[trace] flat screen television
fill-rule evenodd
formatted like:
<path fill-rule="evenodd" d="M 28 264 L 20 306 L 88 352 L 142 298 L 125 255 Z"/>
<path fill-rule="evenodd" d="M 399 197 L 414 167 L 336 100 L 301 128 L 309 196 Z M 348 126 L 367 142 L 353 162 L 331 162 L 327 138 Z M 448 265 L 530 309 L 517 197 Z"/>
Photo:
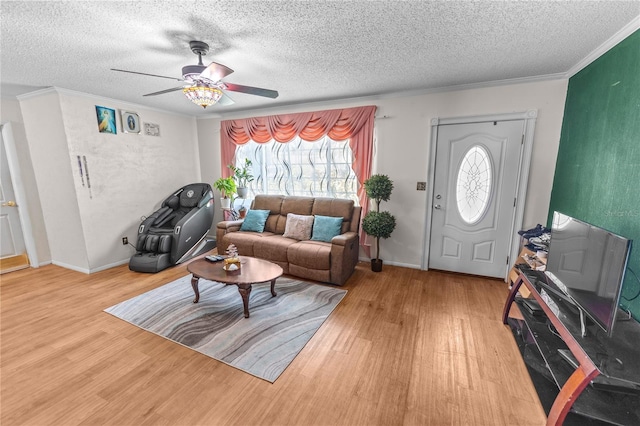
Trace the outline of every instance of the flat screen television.
<path fill-rule="evenodd" d="M 613 332 L 623 282 L 632 244 L 631 240 L 601 228 L 555 211 L 554 211 L 546 272 L 555 284 L 590 318 L 610 336 Z"/>

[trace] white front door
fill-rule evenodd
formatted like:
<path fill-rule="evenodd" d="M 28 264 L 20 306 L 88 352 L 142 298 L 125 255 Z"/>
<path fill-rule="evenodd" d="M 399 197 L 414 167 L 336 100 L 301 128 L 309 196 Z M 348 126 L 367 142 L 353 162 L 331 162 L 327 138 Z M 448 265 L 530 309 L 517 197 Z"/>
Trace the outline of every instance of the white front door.
<path fill-rule="evenodd" d="M 507 269 L 515 212 L 515 204 L 524 132 L 524 120 L 503 121 L 440 125 L 438 130 L 435 160 L 435 174 L 433 186 L 432 214 L 428 268 L 493 277 L 504 277 Z"/>
<path fill-rule="evenodd" d="M 1 150 L 0 155 L 0 273 L 8 272 L 14 270 L 29 267 L 29 262 L 26 253 L 25 243 L 17 205 L 11 178 L 5 147 L 4 140 L 0 140 L 0 147 Z"/>

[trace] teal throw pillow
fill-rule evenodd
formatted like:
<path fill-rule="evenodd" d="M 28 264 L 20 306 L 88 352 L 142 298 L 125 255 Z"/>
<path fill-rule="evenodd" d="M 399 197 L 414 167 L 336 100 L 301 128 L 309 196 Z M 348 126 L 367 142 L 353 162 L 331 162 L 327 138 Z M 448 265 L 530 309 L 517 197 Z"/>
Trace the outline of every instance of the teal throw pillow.
<path fill-rule="evenodd" d="M 333 217 L 316 215 L 314 220 L 313 231 L 311 240 L 318 241 L 331 242 L 332 238 L 341 234 L 341 230 L 343 219 L 342 217 Z"/>
<path fill-rule="evenodd" d="M 264 229 L 270 210 L 249 210 L 246 215 L 244 221 L 241 226 L 240 231 L 250 231 L 262 233 Z"/>

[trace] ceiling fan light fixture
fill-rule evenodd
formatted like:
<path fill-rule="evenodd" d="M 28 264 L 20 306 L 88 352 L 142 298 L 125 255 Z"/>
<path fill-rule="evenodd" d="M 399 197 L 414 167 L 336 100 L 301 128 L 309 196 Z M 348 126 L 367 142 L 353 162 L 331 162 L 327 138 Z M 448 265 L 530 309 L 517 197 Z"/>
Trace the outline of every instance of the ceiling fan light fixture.
<path fill-rule="evenodd" d="M 230 91 L 265 97 L 274 99 L 278 97 L 278 91 L 236 84 L 226 84 L 221 80 L 235 71 L 222 64 L 211 62 L 207 67 L 202 63 L 202 56 L 208 54 L 209 48 L 208 43 L 193 40 L 189 42 L 192 52 L 198 56 L 198 65 L 187 65 L 182 68 L 182 79 L 173 77 L 112 68 L 113 71 L 117 71 L 155 77 L 165 78 L 182 82 L 182 86 L 146 94 L 142 96 L 155 96 L 182 90 L 185 96 L 192 102 L 204 108 L 219 102 L 223 105 L 230 105 L 235 102 L 222 91 Z"/>
<path fill-rule="evenodd" d="M 187 98 L 192 102 L 204 108 L 216 104 L 220 99 L 224 95 L 222 91 L 216 87 L 212 87 L 200 84 L 199 85 L 191 86 L 183 88 L 183 92 Z"/>

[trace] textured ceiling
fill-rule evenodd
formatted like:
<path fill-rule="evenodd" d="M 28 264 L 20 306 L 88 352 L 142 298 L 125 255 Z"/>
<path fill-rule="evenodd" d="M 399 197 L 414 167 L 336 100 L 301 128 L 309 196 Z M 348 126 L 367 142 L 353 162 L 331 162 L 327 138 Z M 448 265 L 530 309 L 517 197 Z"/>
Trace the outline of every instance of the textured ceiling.
<path fill-rule="evenodd" d="M 190 115 L 201 115 L 411 91 L 424 91 L 453 86 L 566 73 L 628 24 L 640 20 L 640 1 L 475 1 L 138 1 L 120 2 L 98 1 L 1 1 L 1 83 L 2 97 L 54 86 Z M 189 40 L 203 40 L 212 47 L 204 62 L 216 61 L 236 70 L 223 81 L 278 90 L 280 95 L 276 100 L 232 92 L 228 92 L 235 105 L 215 105 L 204 110 L 188 101 L 180 91 L 152 97 L 141 95 L 181 85 L 172 80 L 109 71 L 116 68 L 180 78 L 182 65 L 197 64 L 197 57 L 189 50 Z"/>

